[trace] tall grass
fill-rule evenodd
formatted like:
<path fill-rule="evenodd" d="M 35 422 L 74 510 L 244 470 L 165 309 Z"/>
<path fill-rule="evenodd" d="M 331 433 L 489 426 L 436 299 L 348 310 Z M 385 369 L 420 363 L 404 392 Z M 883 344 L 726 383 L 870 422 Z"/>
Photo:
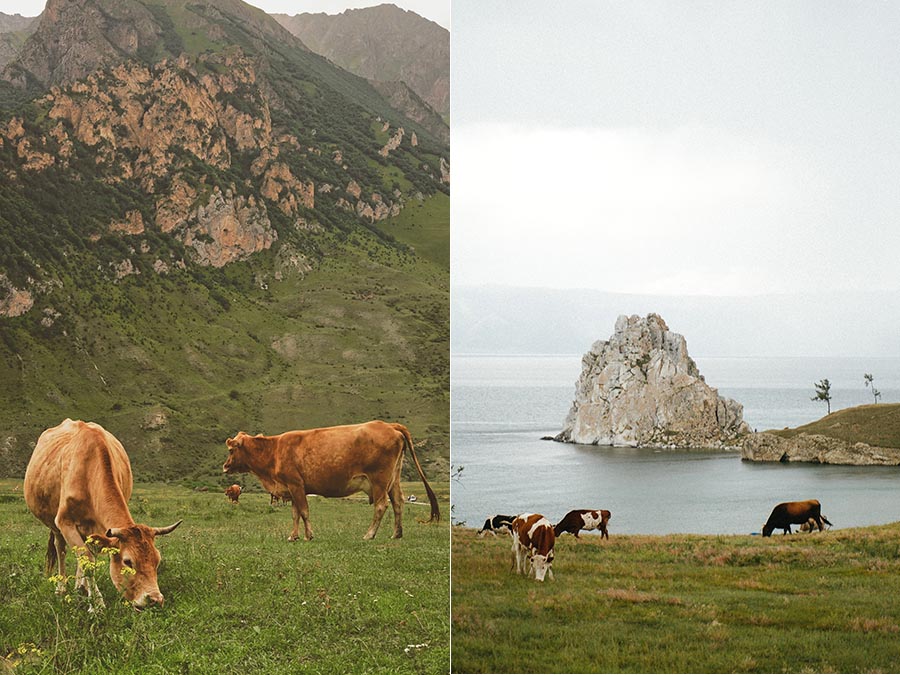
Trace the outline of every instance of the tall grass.
<path fill-rule="evenodd" d="M 455 526 L 452 535 L 452 594 L 453 672 L 900 672 L 900 527 L 897 523 L 884 527 L 767 538 L 744 536 L 612 536 L 608 542 L 589 535 L 578 541 L 567 535 L 556 543 L 555 579 L 541 584 L 510 572 L 510 537 L 477 539 L 473 530 Z"/>
<path fill-rule="evenodd" d="M 244 494 L 234 507 L 223 494 L 159 485 L 139 485 L 131 501 L 132 515 L 139 521 L 160 526 L 184 517 L 182 526 L 157 542 L 163 558 L 158 581 L 166 599 L 164 607 L 139 613 L 119 601 L 106 571 L 97 577 L 108 607 L 97 615 L 88 614 L 84 598 L 74 593 L 59 597 L 43 572 L 48 530 L 29 513 L 14 480 L 3 480 L 0 489 L 0 673 L 153 673 L 446 673 L 449 669 L 449 526 L 418 523 L 428 515 L 427 506 L 406 505 L 402 540 L 390 540 L 392 517 L 389 510 L 374 541 L 361 540 L 373 514 L 366 498 L 335 499 L 311 498 L 310 508 L 315 538 L 310 542 L 287 542 L 291 524 L 290 507 L 270 507 L 268 494 Z M 447 483 L 435 485 L 443 510 L 447 511 Z M 405 484 L 405 492 L 421 493 L 421 484 Z M 75 571 L 70 553 L 69 572 Z"/>

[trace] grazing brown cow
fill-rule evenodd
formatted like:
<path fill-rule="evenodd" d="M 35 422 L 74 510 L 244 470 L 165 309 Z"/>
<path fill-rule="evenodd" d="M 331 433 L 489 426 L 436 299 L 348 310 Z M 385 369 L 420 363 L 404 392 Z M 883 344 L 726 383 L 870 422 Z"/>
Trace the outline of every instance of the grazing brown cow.
<path fill-rule="evenodd" d="M 513 544 L 512 548 L 517 573 L 528 575 L 533 574 L 535 579 L 542 582 L 546 574 L 552 580 L 552 562 L 554 558 L 554 552 L 555 536 L 553 526 L 545 517 L 539 514 L 524 513 L 516 516 L 512 523 L 511 528 Z"/>
<path fill-rule="evenodd" d="M 239 498 L 242 492 L 241 486 L 237 484 L 233 484 L 225 489 L 225 494 L 230 500 L 233 505 L 239 503 Z"/>
<path fill-rule="evenodd" d="M 51 530 L 47 552 L 47 573 L 51 575 L 56 564 L 62 580 L 58 582 L 57 593 L 65 592 L 65 559 L 67 546 L 84 547 L 88 537 L 99 546 L 119 549 L 110 556 L 109 573 L 114 584 L 138 610 L 154 604 L 163 605 L 164 598 L 158 587 L 157 576 L 160 555 L 154 544 L 156 537 L 171 533 L 182 521 L 165 528 L 154 528 L 135 523 L 127 506 L 133 487 L 132 473 L 128 456 L 120 442 L 99 425 L 66 419 L 58 426 L 48 429 L 41 434 L 26 470 L 24 485 L 25 500 L 32 513 Z M 94 605 L 105 606 L 95 581 L 86 577 L 78 564 L 75 587 L 85 590 Z M 89 549 L 86 555 L 93 560 L 93 554 Z"/>
<path fill-rule="evenodd" d="M 573 534 L 577 539 L 580 530 L 590 530 L 599 529 L 601 533 L 601 538 L 609 538 L 607 528 L 607 524 L 611 516 L 611 512 L 607 510 L 588 510 L 583 509 L 569 511 L 564 518 L 555 526 L 554 530 L 556 537 L 567 532 Z"/>
<path fill-rule="evenodd" d="M 290 494 L 286 492 L 281 494 L 270 492 L 270 505 L 285 504 L 291 503 L 291 498 Z"/>
<path fill-rule="evenodd" d="M 791 525 L 805 523 L 812 519 L 820 531 L 824 530 L 823 522 L 832 525 L 828 520 L 821 515 L 821 506 L 818 500 L 811 500 L 780 503 L 773 510 L 769 518 L 762 528 L 762 537 L 770 537 L 774 529 L 783 529 L 785 535 L 791 533 Z"/>
<path fill-rule="evenodd" d="M 366 492 L 374 506 L 374 518 L 363 539 L 374 538 L 390 499 L 394 513 L 394 538 L 402 537 L 402 513 L 403 499 L 400 484 L 400 475 L 404 449 L 409 450 L 432 505 L 430 522 L 440 520 L 440 515 L 436 497 L 425 477 L 414 450 L 411 436 L 404 425 L 372 421 L 362 424 L 293 431 L 274 436 L 252 435 L 242 432 L 225 441 L 230 453 L 222 468 L 226 473 L 251 472 L 259 478 L 268 491 L 277 494 L 288 493 L 292 500 L 293 528 L 288 541 L 299 539 L 299 521 L 303 519 L 306 541 L 312 538 L 307 495 L 316 494 L 327 497 L 344 497 L 359 491 Z"/>

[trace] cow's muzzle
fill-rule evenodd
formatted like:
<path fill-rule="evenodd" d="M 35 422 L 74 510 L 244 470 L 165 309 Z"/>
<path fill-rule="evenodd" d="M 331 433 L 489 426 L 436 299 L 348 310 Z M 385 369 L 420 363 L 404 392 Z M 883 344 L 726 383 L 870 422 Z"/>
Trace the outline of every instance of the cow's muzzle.
<path fill-rule="evenodd" d="M 133 602 L 133 606 L 135 610 L 140 611 L 156 606 L 162 607 L 164 603 L 164 596 L 157 590 L 152 592 L 143 594 L 141 597 Z"/>

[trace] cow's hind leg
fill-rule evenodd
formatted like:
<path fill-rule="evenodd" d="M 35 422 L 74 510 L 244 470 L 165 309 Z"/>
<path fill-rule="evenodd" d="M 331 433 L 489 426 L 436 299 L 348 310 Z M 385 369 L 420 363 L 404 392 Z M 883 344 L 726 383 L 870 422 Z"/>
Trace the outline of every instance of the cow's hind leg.
<path fill-rule="evenodd" d="M 380 524 L 388 505 L 388 493 L 378 485 L 373 483 L 371 490 L 371 497 L 374 504 L 374 511 L 373 520 L 369 528 L 363 538 L 365 540 L 370 540 L 375 537 Z"/>
<path fill-rule="evenodd" d="M 58 577 L 56 588 L 56 594 L 63 594 L 67 592 L 66 575 L 66 564 L 67 546 L 66 541 L 61 533 L 51 530 L 50 538 L 50 542 L 48 546 L 48 573 L 54 571 L 50 568 L 52 564 L 49 547 L 52 546 L 56 564 Z"/>
<path fill-rule="evenodd" d="M 394 531 L 391 538 L 402 538 L 402 522 L 403 500 L 402 489 L 399 480 L 395 480 L 388 493 L 394 514 Z"/>
<path fill-rule="evenodd" d="M 313 534 L 309 520 L 309 509 L 307 497 L 302 487 L 298 490 L 291 491 L 292 503 L 293 529 L 287 541 L 296 541 L 299 537 L 299 526 L 301 517 L 304 525 L 304 532 L 305 540 L 309 541 L 313 538 Z"/>

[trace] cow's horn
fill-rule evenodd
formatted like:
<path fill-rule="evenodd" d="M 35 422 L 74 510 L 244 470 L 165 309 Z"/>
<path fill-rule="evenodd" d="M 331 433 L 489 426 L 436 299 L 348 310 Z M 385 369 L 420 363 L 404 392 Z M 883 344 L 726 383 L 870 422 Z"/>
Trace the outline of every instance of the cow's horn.
<path fill-rule="evenodd" d="M 169 534 L 181 524 L 184 520 L 180 520 L 175 523 L 167 527 L 161 528 L 154 528 L 154 532 L 156 536 L 160 536 Z"/>

